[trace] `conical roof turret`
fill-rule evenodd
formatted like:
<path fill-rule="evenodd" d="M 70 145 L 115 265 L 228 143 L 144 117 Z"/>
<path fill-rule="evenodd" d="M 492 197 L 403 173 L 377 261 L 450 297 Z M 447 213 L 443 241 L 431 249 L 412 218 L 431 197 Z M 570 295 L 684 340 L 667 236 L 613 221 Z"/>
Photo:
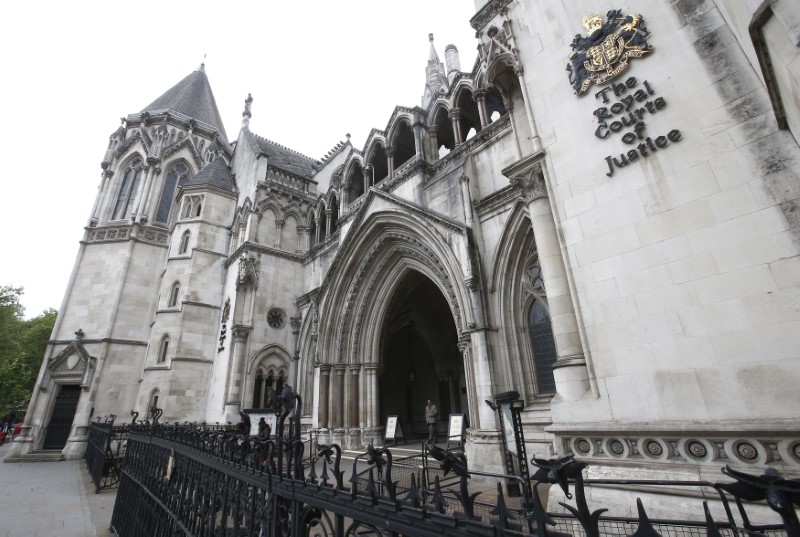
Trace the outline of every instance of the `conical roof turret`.
<path fill-rule="evenodd" d="M 199 68 L 180 81 L 145 108 L 141 112 L 155 113 L 170 110 L 206 124 L 214 128 L 227 140 L 227 136 L 222 122 L 208 78 L 205 72 L 205 67 L 202 63 Z"/>

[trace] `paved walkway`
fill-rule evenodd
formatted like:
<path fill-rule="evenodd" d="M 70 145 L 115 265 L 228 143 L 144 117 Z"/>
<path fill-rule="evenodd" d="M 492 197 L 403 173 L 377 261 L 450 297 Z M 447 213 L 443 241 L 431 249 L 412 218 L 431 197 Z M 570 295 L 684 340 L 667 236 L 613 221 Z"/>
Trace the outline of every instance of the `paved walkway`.
<path fill-rule="evenodd" d="M 79 537 L 107 535 L 117 490 L 112 488 L 96 495 L 83 460 L 74 461 L 22 463 L 0 463 L 0 479 L 4 485 L 0 489 L 0 537 L 35 537 L 52 536 Z M 0 459 L 4 459 L 10 448 L 7 441 L 0 449 Z"/>

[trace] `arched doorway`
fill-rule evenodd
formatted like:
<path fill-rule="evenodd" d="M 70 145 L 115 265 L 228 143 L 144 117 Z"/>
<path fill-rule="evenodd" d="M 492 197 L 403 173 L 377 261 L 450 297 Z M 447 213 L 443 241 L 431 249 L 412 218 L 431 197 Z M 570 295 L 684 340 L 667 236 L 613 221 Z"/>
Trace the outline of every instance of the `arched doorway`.
<path fill-rule="evenodd" d="M 419 272 L 409 271 L 393 293 L 382 332 L 382 373 L 380 379 L 380 420 L 384 424 L 387 415 L 398 415 L 406 438 L 422 437 L 428 434 L 423 413 L 427 399 L 432 399 L 438 408 L 440 437 L 444 431 L 449 413 L 467 413 L 466 390 L 463 359 L 457 345 L 457 331 L 448 302 L 434 283 Z"/>

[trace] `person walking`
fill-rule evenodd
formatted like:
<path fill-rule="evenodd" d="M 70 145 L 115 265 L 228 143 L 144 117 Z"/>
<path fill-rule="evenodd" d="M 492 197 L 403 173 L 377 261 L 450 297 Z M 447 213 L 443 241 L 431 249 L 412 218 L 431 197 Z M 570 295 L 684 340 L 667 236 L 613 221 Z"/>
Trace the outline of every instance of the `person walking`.
<path fill-rule="evenodd" d="M 437 434 L 436 427 L 438 410 L 435 404 L 433 404 L 432 400 L 428 399 L 427 404 L 425 408 L 425 417 L 429 432 L 428 437 L 428 443 L 436 443 Z"/>

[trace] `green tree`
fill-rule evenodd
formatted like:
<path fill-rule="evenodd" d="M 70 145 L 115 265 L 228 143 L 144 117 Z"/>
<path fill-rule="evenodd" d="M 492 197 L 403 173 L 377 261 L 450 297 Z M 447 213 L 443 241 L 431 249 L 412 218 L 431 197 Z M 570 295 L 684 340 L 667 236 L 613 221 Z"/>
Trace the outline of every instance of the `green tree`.
<path fill-rule="evenodd" d="M 55 321 L 57 312 L 51 308 L 40 315 L 29 320 L 23 319 L 24 309 L 20 302 L 23 291 L 22 287 L 0 286 L 0 413 L 24 411 L 26 403 L 30 398 Z"/>

